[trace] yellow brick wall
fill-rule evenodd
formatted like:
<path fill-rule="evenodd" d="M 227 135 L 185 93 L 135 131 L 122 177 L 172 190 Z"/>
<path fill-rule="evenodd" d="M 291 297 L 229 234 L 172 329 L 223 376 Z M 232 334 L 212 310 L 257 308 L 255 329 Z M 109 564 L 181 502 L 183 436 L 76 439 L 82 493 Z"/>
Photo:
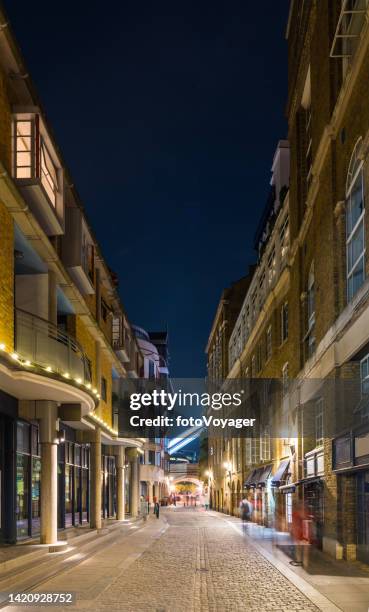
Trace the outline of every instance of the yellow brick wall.
<path fill-rule="evenodd" d="M 14 238 L 13 221 L 4 204 L 0 202 L 0 342 L 5 344 L 7 350 L 13 350 L 14 346 L 14 259 L 13 255 L 14 247 Z"/>
<path fill-rule="evenodd" d="M 101 376 L 105 378 L 107 382 L 107 401 L 100 400 L 99 406 L 97 412 L 101 418 L 103 418 L 108 425 L 112 426 L 112 368 L 111 363 L 107 357 L 106 358 L 102 353 L 101 358 Z M 101 394 L 101 390 L 98 386 L 100 394 Z"/>
<path fill-rule="evenodd" d="M 78 341 L 91 363 L 92 381 L 92 386 L 97 388 L 96 373 L 96 362 L 95 341 L 88 330 L 80 317 L 76 315 L 75 328 L 75 332 L 76 340 Z"/>
<path fill-rule="evenodd" d="M 92 386 L 97 388 L 101 395 L 101 381 L 96 380 L 96 356 L 95 341 L 80 317 L 76 315 L 75 328 L 75 333 L 77 341 L 78 341 L 91 362 L 92 378 Z M 101 377 L 105 378 L 107 382 L 107 401 L 100 400 L 96 413 L 99 416 L 109 425 L 112 426 L 112 366 L 110 360 L 101 352 L 100 368 L 101 366 Z"/>

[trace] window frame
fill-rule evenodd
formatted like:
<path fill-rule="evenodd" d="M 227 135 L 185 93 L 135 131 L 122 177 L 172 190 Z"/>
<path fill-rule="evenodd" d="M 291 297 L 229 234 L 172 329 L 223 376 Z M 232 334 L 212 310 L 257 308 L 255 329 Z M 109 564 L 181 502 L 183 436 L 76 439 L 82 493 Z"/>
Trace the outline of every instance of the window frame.
<path fill-rule="evenodd" d="M 350 303 L 364 283 L 366 276 L 365 265 L 366 261 L 365 223 L 365 187 L 363 167 L 364 163 L 358 156 L 358 151 L 363 140 L 360 137 L 355 146 L 350 160 L 346 183 L 346 280 L 346 292 L 347 302 Z M 352 214 L 352 196 L 355 185 L 359 176 L 360 179 L 362 211 L 353 225 L 350 216 Z M 359 255 L 356 256 L 355 261 L 351 261 L 351 267 L 349 267 L 350 251 L 353 247 L 355 238 L 361 229 L 362 233 L 362 241 L 363 247 Z M 353 278 L 355 272 L 359 267 L 362 263 L 363 273 L 363 279 L 359 286 L 354 290 Z M 350 232 L 348 230 L 350 225 Z"/>

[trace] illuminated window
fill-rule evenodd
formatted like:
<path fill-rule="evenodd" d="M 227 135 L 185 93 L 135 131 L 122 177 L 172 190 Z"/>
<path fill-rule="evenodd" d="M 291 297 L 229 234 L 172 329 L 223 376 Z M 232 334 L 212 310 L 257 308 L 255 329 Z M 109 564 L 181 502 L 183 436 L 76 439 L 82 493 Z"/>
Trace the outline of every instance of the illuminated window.
<path fill-rule="evenodd" d="M 32 178 L 34 174 L 34 147 L 33 126 L 32 121 L 28 120 L 16 121 L 15 130 L 16 135 L 15 138 L 15 174 L 16 178 L 24 179 L 27 178 Z"/>
<path fill-rule="evenodd" d="M 56 195 L 58 188 L 57 176 L 57 172 L 53 162 L 45 144 L 41 138 L 40 151 L 40 173 L 41 183 L 46 192 L 49 199 L 54 207 L 56 204 Z"/>
<path fill-rule="evenodd" d="M 361 144 L 361 138 L 356 145 L 351 159 L 347 177 L 346 190 L 346 247 L 347 269 L 347 297 L 349 302 L 353 298 L 364 282 L 365 276 L 365 242 L 364 219 L 365 214 L 363 172 L 363 162 L 358 157 L 358 150 Z"/>

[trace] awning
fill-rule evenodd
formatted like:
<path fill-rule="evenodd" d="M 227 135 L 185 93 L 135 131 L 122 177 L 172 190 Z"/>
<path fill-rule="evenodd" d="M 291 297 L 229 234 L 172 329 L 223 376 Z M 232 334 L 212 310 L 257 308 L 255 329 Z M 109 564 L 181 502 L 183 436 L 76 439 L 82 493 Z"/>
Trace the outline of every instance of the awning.
<path fill-rule="evenodd" d="M 247 477 L 244 483 L 244 488 L 247 488 L 251 486 L 254 486 L 254 475 L 257 470 L 252 470 Z"/>
<path fill-rule="evenodd" d="M 279 487 L 281 483 L 282 482 L 286 480 L 286 474 L 289 468 L 290 463 L 290 459 L 286 459 L 282 461 L 281 461 L 276 472 L 272 478 L 271 485 L 274 487 Z"/>
<path fill-rule="evenodd" d="M 294 493 L 296 490 L 296 486 L 298 486 L 298 483 L 291 483 L 291 484 L 280 486 L 279 489 L 280 492 L 286 494 L 290 493 Z"/>
<path fill-rule="evenodd" d="M 272 468 L 272 464 L 260 468 L 260 472 L 259 476 L 258 481 L 255 486 L 263 487 L 265 486 L 271 474 Z"/>

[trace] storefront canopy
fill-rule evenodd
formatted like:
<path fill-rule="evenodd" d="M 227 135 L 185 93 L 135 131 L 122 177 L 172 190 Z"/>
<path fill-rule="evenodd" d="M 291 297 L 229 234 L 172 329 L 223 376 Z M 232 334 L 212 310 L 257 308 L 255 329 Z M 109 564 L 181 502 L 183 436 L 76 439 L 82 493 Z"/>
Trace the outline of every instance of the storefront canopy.
<path fill-rule="evenodd" d="M 284 459 L 286 460 L 281 461 L 278 467 L 276 472 L 272 478 L 271 485 L 274 487 L 279 487 L 281 483 L 285 481 L 286 479 L 286 474 L 288 471 L 290 463 L 290 459 Z"/>
<path fill-rule="evenodd" d="M 265 466 L 261 469 L 261 470 L 258 481 L 255 486 L 259 486 L 262 487 L 266 486 L 267 481 L 270 477 L 272 469 L 272 464 L 269 465 Z"/>
<path fill-rule="evenodd" d="M 265 486 L 267 481 L 270 476 L 272 469 L 272 464 L 260 467 L 254 470 L 250 473 L 246 479 L 244 484 L 244 488 L 263 486 Z"/>
<path fill-rule="evenodd" d="M 249 487 L 254 486 L 254 474 L 258 471 L 256 470 L 252 470 L 248 475 L 244 483 L 244 488 L 248 488 Z"/>

